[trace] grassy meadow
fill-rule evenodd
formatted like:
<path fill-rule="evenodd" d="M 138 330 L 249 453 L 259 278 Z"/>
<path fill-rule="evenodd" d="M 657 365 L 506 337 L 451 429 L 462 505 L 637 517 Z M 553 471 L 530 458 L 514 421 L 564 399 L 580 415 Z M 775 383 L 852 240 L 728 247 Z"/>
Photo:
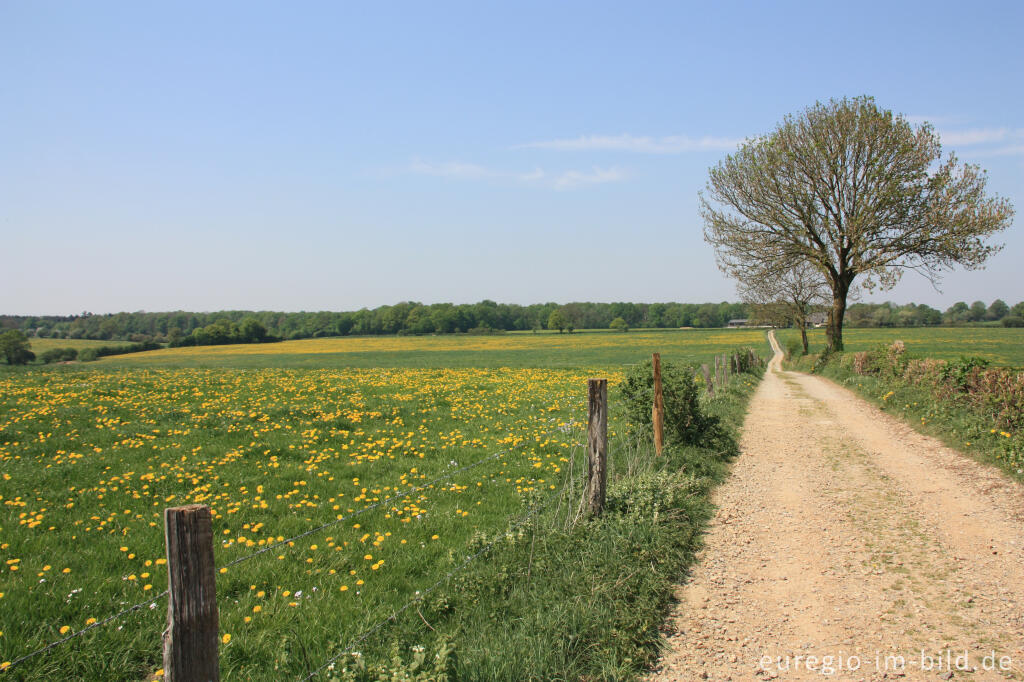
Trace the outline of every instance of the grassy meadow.
<path fill-rule="evenodd" d="M 954 360 L 964 356 L 975 356 L 988 360 L 993 366 L 1024 367 L 1024 329 L 987 326 L 983 327 L 921 327 L 899 328 L 847 328 L 842 332 L 846 352 L 870 351 L 881 344 L 890 344 L 896 340 L 904 341 L 908 353 L 914 357 L 927 357 L 945 360 Z M 825 330 L 819 328 L 808 331 L 810 353 L 819 353 L 825 346 Z M 793 328 L 776 331 L 777 337 L 784 349 L 788 344 L 801 342 L 799 332 Z"/>
<path fill-rule="evenodd" d="M 162 510 L 169 506 L 202 502 L 213 509 L 223 676 L 227 679 L 275 679 L 302 676 L 451 570 L 486 537 L 497 537 L 536 503 L 570 517 L 579 504 L 587 376 L 610 378 L 612 438 L 622 431 L 616 386 L 625 368 L 658 349 L 666 360 L 698 362 L 745 344 L 767 353 L 764 333 L 758 329 L 666 332 L 326 339 L 258 345 L 168 349 L 69 365 L 10 369 L 0 377 L 0 666 L 140 602 L 146 606 L 9 670 L 11 679 L 143 679 L 158 671 L 166 608 Z M 446 601 L 421 605 L 436 623 L 427 631 L 419 617 L 381 629 L 381 638 L 360 644 L 368 659 L 387 659 L 392 634 L 441 648 L 440 632 L 452 635 L 467 671 L 482 665 L 493 642 L 479 644 L 479 603 L 463 604 L 456 619 Z M 608 613 L 644 615 L 643 640 L 606 646 L 610 669 L 627 670 L 640 665 L 636 647 L 652 652 L 661 612 L 655 601 L 623 609 L 621 594 L 609 597 Z M 661 573 L 677 575 L 692 547 L 704 509 L 696 499 L 690 519 L 671 536 L 659 530 L 650 540 L 674 538 L 677 563 L 662 567 L 643 589 L 667 599 L 671 583 Z M 609 569 L 635 574 L 620 545 L 638 537 L 633 523 L 607 521 Z M 754 380 L 739 376 L 719 406 L 737 423 Z M 534 669 L 550 671 L 573 664 L 578 652 L 538 655 Z M 702 490 L 723 473 L 702 454 L 689 451 L 675 455 L 708 470 Z M 612 458 L 613 480 L 627 469 L 624 440 Z M 571 534 L 550 552 L 589 550 Z M 293 543 L 275 544 L 325 523 L 330 526 Z M 537 596 L 507 607 L 535 610 Z M 393 500 L 450 472 L 452 477 Z M 515 557 L 520 548 L 511 535 L 506 552 Z M 594 666 L 584 655 L 579 662 L 581 675 Z M 228 568 L 230 562 L 265 549 L 260 555 Z M 552 638 L 566 625 L 552 620 Z"/>
<path fill-rule="evenodd" d="M 752 329 L 689 329 L 685 330 L 640 330 L 627 332 L 587 331 L 570 334 L 546 333 L 518 333 L 486 335 L 391 336 L 322 338 L 274 343 L 174 348 L 103 358 L 100 365 L 124 367 L 226 367 L 249 368 L 276 367 L 313 368 L 358 367 L 363 368 L 386 367 L 448 368 L 467 367 L 489 368 L 512 367 L 555 368 L 616 368 L 637 362 L 655 352 L 660 352 L 666 361 L 682 363 L 709 362 L 714 355 L 741 346 L 750 346 L 767 355 L 770 351 L 764 331 Z"/>

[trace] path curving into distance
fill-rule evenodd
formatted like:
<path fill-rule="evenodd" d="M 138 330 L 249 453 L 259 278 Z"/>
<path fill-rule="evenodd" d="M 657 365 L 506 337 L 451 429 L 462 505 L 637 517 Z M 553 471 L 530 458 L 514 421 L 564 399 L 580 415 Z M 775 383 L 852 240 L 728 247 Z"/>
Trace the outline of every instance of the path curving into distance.
<path fill-rule="evenodd" d="M 749 407 L 739 455 L 728 480 L 714 493 L 718 508 L 699 560 L 687 582 L 676 589 L 678 602 L 666 624 L 666 652 L 651 680 L 834 680 L 1024 679 L 1024 487 L 913 429 L 824 378 L 781 370 L 782 353 L 772 333 L 773 360 Z"/>

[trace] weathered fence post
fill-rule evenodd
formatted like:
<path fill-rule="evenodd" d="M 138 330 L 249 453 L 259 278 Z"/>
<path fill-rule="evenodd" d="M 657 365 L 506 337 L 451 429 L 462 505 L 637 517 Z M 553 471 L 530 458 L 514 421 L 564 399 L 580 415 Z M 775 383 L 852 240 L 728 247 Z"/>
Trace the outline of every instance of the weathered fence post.
<path fill-rule="evenodd" d="M 705 386 L 709 397 L 713 397 L 715 392 L 709 365 L 705 363 L 701 365 L 703 374 Z"/>
<path fill-rule="evenodd" d="M 607 379 L 590 378 L 588 382 L 588 472 L 587 495 L 588 508 L 591 514 L 598 515 L 602 513 L 606 497 L 607 465 Z"/>
<path fill-rule="evenodd" d="M 663 435 L 664 413 L 661 370 L 660 353 L 653 353 L 653 370 L 654 392 L 652 410 L 652 421 L 654 433 L 654 441 L 656 454 L 660 456 L 663 451 Z"/>
<path fill-rule="evenodd" d="M 165 534 L 169 592 L 167 628 L 163 635 L 163 662 L 165 682 L 219 681 L 218 634 L 219 625 L 215 591 L 215 576 L 211 509 L 204 505 L 188 505 L 165 509 Z"/>

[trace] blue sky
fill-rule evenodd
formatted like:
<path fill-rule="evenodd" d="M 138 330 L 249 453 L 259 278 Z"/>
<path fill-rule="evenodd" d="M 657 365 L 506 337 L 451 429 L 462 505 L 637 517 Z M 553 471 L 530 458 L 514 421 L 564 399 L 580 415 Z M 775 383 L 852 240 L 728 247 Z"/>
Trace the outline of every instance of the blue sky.
<path fill-rule="evenodd" d="M 946 148 L 990 171 L 990 190 L 1008 198 L 1024 213 L 1024 40 L 1024 2 L 698 3 L 599 2 L 433 3 L 79 3 L 0 0 L 0 246 L 4 271 L 0 313 L 45 314 L 184 309 L 346 310 L 401 301 L 698 301 L 735 299 L 734 286 L 715 269 L 712 250 L 702 241 L 696 198 L 712 166 L 746 137 L 768 132 L 784 115 L 831 97 L 871 94 L 885 108 L 937 125 Z M 1018 266 L 1024 243 L 1016 224 L 999 238 L 1007 247 L 984 271 L 949 274 L 940 294 L 916 274 L 874 299 L 948 306 L 956 300 L 1024 300 L 1024 279 Z"/>

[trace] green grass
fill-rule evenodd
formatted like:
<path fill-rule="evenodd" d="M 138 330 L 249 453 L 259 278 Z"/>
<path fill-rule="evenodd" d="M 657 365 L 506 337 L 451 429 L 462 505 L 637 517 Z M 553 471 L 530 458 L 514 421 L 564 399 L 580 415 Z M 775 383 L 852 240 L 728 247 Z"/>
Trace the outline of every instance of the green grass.
<path fill-rule="evenodd" d="M 1024 328 L 984 327 L 928 327 L 906 328 L 848 328 L 843 331 L 844 349 L 849 352 L 870 350 L 883 343 L 890 344 L 897 339 L 905 342 L 908 353 L 914 357 L 929 357 L 948 360 L 966 356 L 976 356 L 986 359 L 994 366 L 1024 367 Z M 819 353 L 825 346 L 824 329 L 815 329 L 808 332 L 811 353 Z M 799 332 L 793 328 L 775 331 L 783 349 L 791 342 L 799 343 Z"/>
<path fill-rule="evenodd" d="M 511 447 L 508 453 L 445 482 L 247 561 L 218 576 L 221 632 L 232 636 L 220 649 L 224 679 L 277 679 L 301 676 L 436 581 L 540 501 L 545 511 L 410 611 L 359 646 L 368 662 L 387 662 L 391 645 L 441 647 L 441 636 L 451 636 L 461 676 L 475 679 L 560 679 L 620 677 L 642 669 L 656 652 L 657 632 L 672 586 L 690 560 L 709 509 L 705 495 L 725 473 L 725 457 L 709 447 L 672 451 L 656 464 L 648 451 L 624 442 L 616 385 L 624 365 L 643 360 L 653 347 L 670 359 L 704 358 L 764 337 L 761 332 L 720 331 L 400 339 L 312 340 L 300 354 L 287 344 L 173 350 L 61 367 L 11 368 L 0 375 L 0 664 L 68 634 L 164 590 L 162 509 L 195 501 L 213 507 L 217 566 L 428 481 L 437 475 Z M 167 603 L 160 601 L 11 670 L 11 679 L 142 679 L 160 667 L 160 643 Z M 585 417 L 585 379 L 596 374 L 611 377 L 612 512 L 603 519 L 568 528 L 564 517 L 578 502 L 582 469 L 579 424 Z M 734 429 L 755 381 L 742 375 L 711 405 Z M 677 505 L 659 516 L 633 514 L 634 501 L 653 491 Z M 617 589 L 593 592 L 591 576 L 606 576 Z M 417 363 L 454 367 L 408 367 Z"/>

